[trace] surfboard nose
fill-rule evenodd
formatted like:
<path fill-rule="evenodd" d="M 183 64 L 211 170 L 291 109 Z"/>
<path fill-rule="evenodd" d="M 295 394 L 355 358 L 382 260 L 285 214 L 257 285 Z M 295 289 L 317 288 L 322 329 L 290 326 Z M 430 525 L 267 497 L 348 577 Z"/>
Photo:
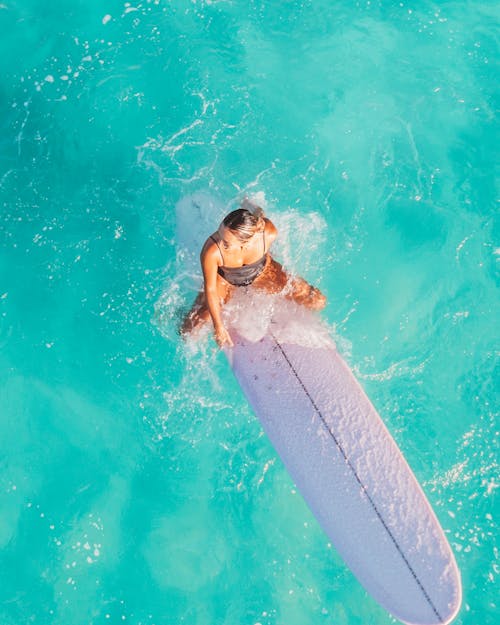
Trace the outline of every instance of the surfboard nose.
<path fill-rule="evenodd" d="M 411 604 L 405 605 L 399 610 L 389 606 L 384 606 L 394 617 L 407 625 L 449 625 L 456 617 L 461 608 L 462 600 L 462 590 L 460 576 L 457 569 L 453 580 L 448 580 L 445 588 L 440 590 L 439 593 L 434 592 L 434 598 L 430 600 L 427 606 L 427 614 L 424 614 L 421 605 L 417 611 Z M 447 591 L 451 594 L 447 597 Z"/>

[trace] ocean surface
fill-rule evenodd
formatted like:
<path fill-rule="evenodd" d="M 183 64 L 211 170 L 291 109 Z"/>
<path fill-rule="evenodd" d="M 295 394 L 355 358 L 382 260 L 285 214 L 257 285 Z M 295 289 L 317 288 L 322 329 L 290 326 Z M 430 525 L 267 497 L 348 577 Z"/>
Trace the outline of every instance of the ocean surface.
<path fill-rule="evenodd" d="M 500 228 L 498 201 L 498 5 L 492 1 L 246 0 L 223 1 L 3 0 L 0 11 L 0 625 L 106 625 L 385 625 L 396 622 L 365 593 L 336 553 L 294 487 L 208 332 L 196 345 L 181 341 L 175 328 L 195 294 L 200 273 L 186 268 L 176 242 L 176 203 L 194 193 L 206 193 L 231 208 L 246 194 L 265 194 L 267 215 L 279 225 L 276 257 L 322 289 L 329 299 L 322 318 L 407 458 L 443 525 L 462 573 L 464 600 L 456 625 L 492 625 L 499 622 L 499 292 Z"/>

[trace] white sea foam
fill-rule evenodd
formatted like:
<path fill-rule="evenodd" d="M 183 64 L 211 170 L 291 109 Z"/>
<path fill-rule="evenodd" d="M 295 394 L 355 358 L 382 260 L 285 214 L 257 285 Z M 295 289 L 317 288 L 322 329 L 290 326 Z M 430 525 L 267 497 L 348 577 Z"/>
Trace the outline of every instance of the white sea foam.
<path fill-rule="evenodd" d="M 274 253 L 289 271 L 307 277 L 313 272 L 319 277 L 327 269 L 322 264 L 322 256 L 317 252 L 324 246 L 327 235 L 327 226 L 325 220 L 319 213 L 312 211 L 305 212 L 294 209 L 290 209 L 274 213 L 270 216 L 278 231 L 279 235 L 274 246 Z"/>
<path fill-rule="evenodd" d="M 317 314 L 298 304 L 285 298 L 282 294 L 275 295 L 251 287 L 236 290 L 232 298 L 225 307 L 223 315 L 227 325 L 233 328 L 239 334 L 249 341 L 255 342 L 259 340 L 266 334 L 271 333 L 279 342 L 297 344 L 310 347 L 334 346 L 327 327 L 320 319 Z"/>

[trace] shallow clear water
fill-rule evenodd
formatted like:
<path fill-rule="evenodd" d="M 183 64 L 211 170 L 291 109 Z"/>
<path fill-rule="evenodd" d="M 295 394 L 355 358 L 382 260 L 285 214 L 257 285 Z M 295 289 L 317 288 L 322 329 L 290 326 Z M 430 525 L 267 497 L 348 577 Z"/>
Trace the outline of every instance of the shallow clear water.
<path fill-rule="evenodd" d="M 209 340 L 194 348 L 180 344 L 173 326 L 193 295 L 180 275 L 175 239 L 175 204 L 180 198 L 201 190 L 229 204 L 243 192 L 265 192 L 269 214 L 281 228 L 280 258 L 319 286 L 330 298 L 324 315 L 343 353 L 387 423 L 429 497 L 449 537 L 463 576 L 464 604 L 456 624 L 490 625 L 498 619 L 498 266 L 500 250 L 495 166 L 499 12 L 491 2 L 178 2 L 23 2 L 0 4 L 0 182 L 1 222 L 0 341 L 1 347 L 0 620 L 6 625 L 30 622 L 79 625 L 88 623 L 269 625 L 319 623 L 383 625 L 394 621 L 368 597 L 339 559 L 298 494 L 247 405 L 225 361 Z"/>

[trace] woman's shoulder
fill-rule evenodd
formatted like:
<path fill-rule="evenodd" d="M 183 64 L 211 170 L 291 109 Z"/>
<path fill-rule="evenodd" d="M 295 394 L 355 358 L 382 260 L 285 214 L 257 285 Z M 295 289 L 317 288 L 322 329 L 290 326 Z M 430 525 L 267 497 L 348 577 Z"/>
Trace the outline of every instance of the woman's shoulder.
<path fill-rule="evenodd" d="M 208 258 L 208 259 L 212 258 L 216 259 L 219 255 L 219 246 L 217 240 L 217 233 L 214 233 L 208 237 L 205 242 L 203 246 L 200 254 L 201 258 Z"/>
<path fill-rule="evenodd" d="M 268 238 L 271 242 L 272 241 L 277 237 L 278 231 L 276 227 L 272 221 L 266 217 L 264 218 L 265 224 L 264 231 L 267 239 Z"/>

